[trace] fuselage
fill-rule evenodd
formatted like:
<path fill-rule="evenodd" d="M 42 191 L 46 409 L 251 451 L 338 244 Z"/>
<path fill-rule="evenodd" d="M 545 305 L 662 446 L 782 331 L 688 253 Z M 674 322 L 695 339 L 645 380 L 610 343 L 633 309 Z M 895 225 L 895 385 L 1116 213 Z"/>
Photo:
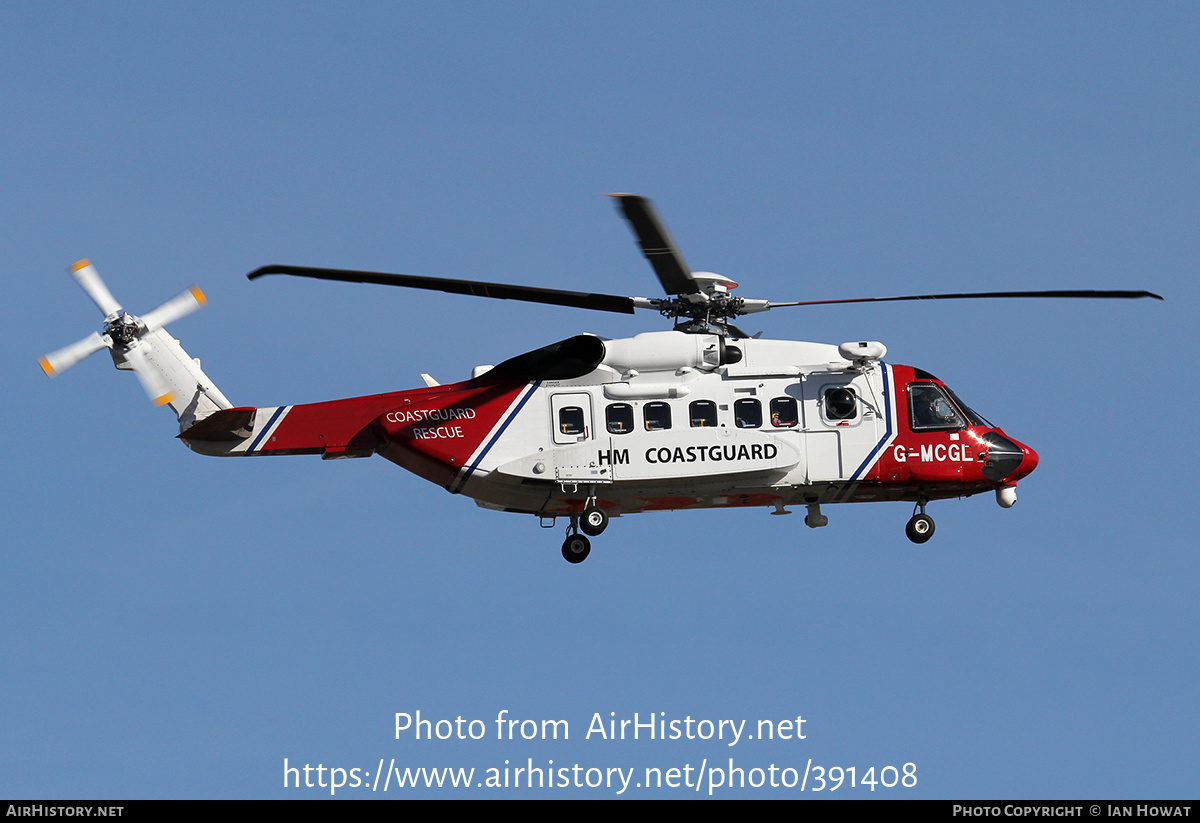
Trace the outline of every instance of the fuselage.
<path fill-rule="evenodd" d="M 922 501 L 970 495 L 1011 486 L 1036 467 L 1037 455 L 974 413 L 935 377 L 912 367 L 843 359 L 836 346 L 804 342 L 722 338 L 715 335 L 658 332 L 602 342 L 600 360 L 575 377 L 518 381 L 488 372 L 462 383 L 321 404 L 258 410 L 258 417 L 275 416 L 273 433 L 260 432 L 258 453 L 321 451 L 327 458 L 375 453 L 485 507 L 550 516 L 578 513 L 590 497 L 612 515 L 683 508 L 796 505 L 895 500 Z M 341 433 L 316 434 L 324 417 L 344 420 Z M 338 445 L 338 440 L 357 439 L 357 449 Z"/>
<path fill-rule="evenodd" d="M 213 455 L 321 454 L 326 460 L 377 454 L 486 508 L 551 516 L 577 514 L 591 500 L 611 515 L 684 508 L 803 505 L 894 500 L 921 502 L 1010 488 L 1037 465 L 1037 455 L 976 414 L 935 377 L 921 370 L 871 359 L 848 360 L 831 344 L 726 338 L 715 335 L 653 332 L 617 341 L 583 336 L 517 357 L 462 383 L 303 405 L 221 410 L 179 436 L 194 450 Z"/>

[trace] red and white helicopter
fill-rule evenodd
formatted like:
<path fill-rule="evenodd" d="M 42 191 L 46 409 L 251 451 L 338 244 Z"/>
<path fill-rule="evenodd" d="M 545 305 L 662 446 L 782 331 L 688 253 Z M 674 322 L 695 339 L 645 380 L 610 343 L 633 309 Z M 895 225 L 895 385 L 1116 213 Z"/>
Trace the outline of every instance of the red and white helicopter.
<path fill-rule="evenodd" d="M 973 293 L 779 303 L 732 297 L 736 283 L 718 274 L 690 271 L 645 197 L 613 194 L 668 297 L 628 297 L 429 277 L 273 265 L 249 273 L 249 279 L 275 274 L 390 285 L 632 314 L 637 309 L 651 309 L 675 320 L 674 329 L 613 340 L 583 334 L 472 372 L 470 380 L 443 386 L 424 374 L 427 387 L 318 403 L 260 408 L 233 405 L 163 327 L 205 304 L 195 287 L 139 318 L 124 311 L 87 260 L 74 264 L 72 274 L 105 315 L 105 329 L 40 359 L 50 377 L 102 348 L 108 348 L 118 369 L 134 370 L 152 401 L 176 411 L 182 441 L 196 453 L 219 456 L 320 454 L 324 460 L 379 455 L 485 508 L 538 515 L 547 528 L 564 516 L 569 524 L 561 553 L 571 563 L 581 562 L 613 516 L 649 511 L 715 507 L 766 507 L 785 515 L 789 506 L 805 506 L 809 527 L 826 526 L 823 504 L 905 500 L 916 504 L 905 533 L 919 544 L 934 534 L 934 520 L 924 511 L 929 501 L 992 492 L 1005 509 L 1016 502 L 1016 483 L 1037 467 L 1038 455 L 969 408 L 946 385 L 924 369 L 883 363 L 886 347 L 877 341 L 853 341 L 838 345 L 750 338 L 731 323 L 738 316 L 785 306 L 963 298 L 1162 298 L 1147 291 L 1050 291 Z"/>

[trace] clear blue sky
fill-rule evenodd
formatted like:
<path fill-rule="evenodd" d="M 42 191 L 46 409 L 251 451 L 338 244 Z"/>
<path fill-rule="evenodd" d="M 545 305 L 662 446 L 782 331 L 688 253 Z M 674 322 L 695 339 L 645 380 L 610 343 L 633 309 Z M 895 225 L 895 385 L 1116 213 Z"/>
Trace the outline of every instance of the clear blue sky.
<path fill-rule="evenodd" d="M 0 557 L 0 797 L 308 797 L 328 790 L 283 790 L 284 763 L 375 771 L 381 758 L 405 766 L 503 767 L 668 768 L 728 762 L 742 768 L 917 765 L 917 787 L 874 792 L 885 797 L 1197 797 L 1197 450 L 1188 444 L 1196 408 L 1200 14 L 1193 4 L 393 3 L 6 3 L 0 6 L 0 209 L 9 318 L 0 346 L 6 387 L 5 548 Z M 932 505 L 938 535 L 920 548 L 903 538 L 906 504 L 830 507 L 825 530 L 757 511 L 646 514 L 615 520 L 579 568 L 560 559 L 561 529 L 540 531 L 535 518 L 484 511 L 381 460 L 203 459 L 174 441 L 175 421 L 101 354 L 48 382 L 35 359 L 100 327 L 100 315 L 64 270 L 89 256 L 121 302 L 141 313 L 196 282 L 211 304 L 171 329 L 235 404 L 266 406 L 417 387 L 422 371 L 449 382 L 486 363 L 587 330 L 614 338 L 664 326 L 661 320 L 312 281 L 243 278 L 263 263 L 355 267 L 653 297 L 658 286 L 604 192 L 651 196 L 691 266 L 732 276 L 750 297 L 799 300 L 937 291 L 1056 288 L 1148 288 L 1167 302 L 952 304 L 782 309 L 744 324 L 773 338 L 885 341 L 890 361 L 925 367 L 1042 458 L 1011 511 L 986 496 Z M 590 719 L 608 715 L 721 720 L 805 718 L 804 741 L 585 741 Z M 396 711 L 489 722 L 485 741 L 395 740 Z M 568 720 L 570 741 L 495 741 L 493 719 L 503 709 L 515 718 Z M 432 793 L 438 796 L 612 797 L 611 788 Z M 796 790 L 743 789 L 718 796 L 790 796 Z"/>

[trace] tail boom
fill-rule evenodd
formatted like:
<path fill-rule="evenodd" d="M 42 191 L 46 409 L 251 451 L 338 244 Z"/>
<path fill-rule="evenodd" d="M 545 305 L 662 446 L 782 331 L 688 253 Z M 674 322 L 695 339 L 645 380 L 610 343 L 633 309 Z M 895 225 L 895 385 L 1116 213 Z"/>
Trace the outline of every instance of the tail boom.
<path fill-rule="evenodd" d="M 447 489 L 479 468 L 478 463 L 537 385 L 481 380 L 455 384 L 302 405 L 230 408 L 218 411 L 189 427 L 178 436 L 192 451 L 211 456 L 239 456 L 319 454 L 325 459 L 366 457 L 378 452 L 387 459 Z"/>
<path fill-rule="evenodd" d="M 316 403 L 254 408 L 250 407 L 230 408 L 214 413 L 177 435 L 192 451 L 211 456 L 246 456 L 308 454 L 319 454 L 326 459 L 370 456 L 383 444 L 372 426 L 379 416 L 403 403 L 403 397 L 411 392 L 391 393 Z"/>

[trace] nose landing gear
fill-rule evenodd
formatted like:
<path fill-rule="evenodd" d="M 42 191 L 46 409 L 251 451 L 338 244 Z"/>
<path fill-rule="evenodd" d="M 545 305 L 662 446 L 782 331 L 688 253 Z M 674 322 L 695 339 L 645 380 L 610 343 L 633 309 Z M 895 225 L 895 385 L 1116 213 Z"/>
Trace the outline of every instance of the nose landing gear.
<path fill-rule="evenodd" d="M 905 529 L 908 539 L 917 544 L 922 544 L 928 541 L 934 534 L 935 526 L 933 519 L 925 513 L 925 507 L 928 501 L 922 498 L 914 509 L 914 514 L 907 524 Z"/>

